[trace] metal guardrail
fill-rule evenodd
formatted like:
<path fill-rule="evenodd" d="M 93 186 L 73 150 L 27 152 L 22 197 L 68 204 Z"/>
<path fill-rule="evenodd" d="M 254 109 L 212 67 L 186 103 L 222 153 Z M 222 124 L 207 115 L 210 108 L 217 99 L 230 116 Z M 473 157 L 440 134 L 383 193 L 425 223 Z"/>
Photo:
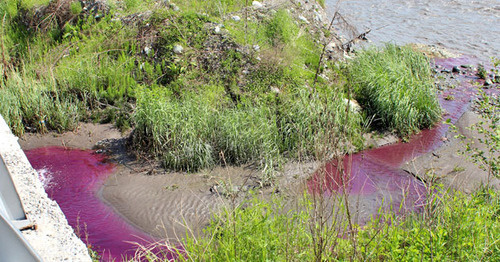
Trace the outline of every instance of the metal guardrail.
<path fill-rule="evenodd" d="M 19 229 L 23 229 L 27 227 L 30 227 L 30 223 L 26 216 L 20 199 L 16 190 L 10 174 L 6 166 L 4 159 L 0 155 L 0 213 L 4 214 L 5 218 L 9 220 Z"/>
<path fill-rule="evenodd" d="M 38 262 L 42 260 L 33 249 L 22 235 L 20 231 L 16 228 L 0 213 L 0 262 L 32 262 L 30 261 Z"/>
<path fill-rule="evenodd" d="M 13 182 L 10 173 L 7 168 L 4 159 L 0 155 L 0 262 L 6 261 L 4 262 L 17 261 L 21 262 L 28 261 L 42 261 L 41 259 L 20 232 L 20 230 L 34 227 L 27 218 L 20 199 Z"/>

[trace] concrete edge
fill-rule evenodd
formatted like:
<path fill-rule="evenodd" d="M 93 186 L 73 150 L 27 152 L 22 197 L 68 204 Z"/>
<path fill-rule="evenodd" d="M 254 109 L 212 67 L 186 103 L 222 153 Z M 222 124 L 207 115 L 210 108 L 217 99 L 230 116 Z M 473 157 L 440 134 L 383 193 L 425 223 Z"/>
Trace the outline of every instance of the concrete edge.
<path fill-rule="evenodd" d="M 13 134 L 1 115 L 0 116 L 0 152 L 11 175 L 16 188 L 25 210 L 28 218 L 36 225 L 36 230 L 26 230 L 22 232 L 24 236 L 44 261 L 91 261 L 86 245 L 77 237 L 57 203 L 49 198 L 46 193 L 36 171 L 32 167 L 18 142 L 18 138 Z"/>

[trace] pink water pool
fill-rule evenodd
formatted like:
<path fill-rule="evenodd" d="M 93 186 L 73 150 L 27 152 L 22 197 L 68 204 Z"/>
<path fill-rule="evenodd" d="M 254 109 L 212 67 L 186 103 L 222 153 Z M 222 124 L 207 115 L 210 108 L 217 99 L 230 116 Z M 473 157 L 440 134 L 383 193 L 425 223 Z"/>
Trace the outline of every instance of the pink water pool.
<path fill-rule="evenodd" d="M 133 256 L 138 244 L 146 245 L 155 240 L 149 236 L 129 224 L 110 207 L 102 202 L 98 195 L 100 188 L 106 179 L 114 170 L 114 165 L 107 162 L 105 156 L 98 154 L 94 154 L 92 150 L 66 149 L 62 147 L 47 147 L 30 150 L 25 152 L 31 164 L 39 173 L 48 196 L 59 204 L 69 223 L 86 243 L 91 245 L 94 250 L 98 251 L 104 261 L 120 261 L 125 257 Z"/>

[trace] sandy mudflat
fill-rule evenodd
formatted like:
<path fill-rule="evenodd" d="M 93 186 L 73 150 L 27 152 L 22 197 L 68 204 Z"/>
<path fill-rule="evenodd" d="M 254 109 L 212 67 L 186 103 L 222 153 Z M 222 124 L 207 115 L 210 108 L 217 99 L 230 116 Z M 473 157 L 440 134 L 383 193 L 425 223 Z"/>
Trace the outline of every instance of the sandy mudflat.
<path fill-rule="evenodd" d="M 242 189 L 233 203 L 237 203 L 251 190 L 265 197 L 274 193 L 276 188 L 258 189 L 257 178 L 259 171 L 252 167 L 219 167 L 212 170 L 208 170 L 193 174 L 165 172 L 159 168 L 148 169 L 141 163 L 127 167 L 121 166 L 107 181 L 102 190 L 102 198 L 132 223 L 147 232 L 160 238 L 179 239 L 189 230 L 198 235 L 204 227 L 208 225 L 211 215 L 220 211 L 224 207 L 233 204 L 232 197 L 227 195 L 228 191 Z M 289 195 L 299 196 L 304 189 L 303 182 L 307 176 L 315 170 L 315 163 L 307 164 L 289 164 L 284 175 L 278 178 L 279 190 Z"/>

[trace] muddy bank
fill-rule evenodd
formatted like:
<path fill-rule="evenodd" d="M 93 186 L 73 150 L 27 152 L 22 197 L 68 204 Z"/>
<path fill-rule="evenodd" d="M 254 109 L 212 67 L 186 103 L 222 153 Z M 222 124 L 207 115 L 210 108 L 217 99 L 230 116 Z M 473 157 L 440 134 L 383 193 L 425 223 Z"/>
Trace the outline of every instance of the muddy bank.
<path fill-rule="evenodd" d="M 430 181 L 434 179 L 439 183 L 443 183 L 444 186 L 460 190 L 467 193 L 471 193 L 476 190 L 482 185 L 488 184 L 488 173 L 480 168 L 470 160 L 470 153 L 459 153 L 465 150 L 464 141 L 456 136 L 461 135 L 476 142 L 472 145 L 483 150 L 487 148 L 483 145 L 477 139 L 483 136 L 475 131 L 470 130 L 470 126 L 477 123 L 482 120 L 478 114 L 472 111 L 466 111 L 456 123 L 457 132 L 447 132 L 443 138 L 444 142 L 442 146 L 435 150 L 413 159 L 405 164 L 402 168 L 408 172 L 426 181 Z M 493 188 L 500 189 L 500 179 L 491 177 L 489 183 Z"/>
<path fill-rule="evenodd" d="M 102 198 L 108 203 L 119 213 L 132 223 L 147 232 L 157 237 L 175 240 L 183 237 L 187 231 L 198 234 L 207 226 L 212 215 L 233 204 L 240 202 L 242 198 L 248 197 L 250 192 L 266 197 L 277 193 L 281 195 L 296 198 L 301 195 L 304 189 L 305 178 L 316 169 L 317 163 L 295 163 L 287 164 L 282 174 L 277 177 L 277 187 L 260 188 L 259 183 L 260 171 L 251 166 L 235 167 L 219 167 L 193 174 L 167 172 L 159 167 L 145 165 L 145 163 L 136 162 L 119 167 L 117 171 L 109 177 L 102 189 Z"/>
<path fill-rule="evenodd" d="M 99 141 L 105 139 L 117 139 L 122 137 L 122 134 L 111 124 L 80 123 L 79 127 L 75 131 L 71 132 L 60 133 L 50 132 L 45 134 L 33 133 L 27 133 L 18 140 L 23 150 L 29 150 L 42 147 L 53 146 L 59 146 L 71 148 L 90 149 Z"/>
<path fill-rule="evenodd" d="M 483 120 L 477 108 L 477 89 L 483 89 L 490 97 L 497 97 L 499 93 L 498 84 L 486 85 L 484 80 L 477 78 L 477 64 L 481 62 L 475 58 L 464 56 L 445 59 L 438 57 L 435 61 L 436 83 L 441 100 L 441 104 L 454 104 L 466 106 L 465 113 L 455 116 L 449 113 L 453 107 L 448 109 L 443 116 L 443 121 L 455 117 L 460 118 L 454 123 L 457 131 L 448 131 L 441 136 L 442 142 L 440 146 L 425 153 L 414 157 L 402 166 L 404 170 L 425 181 L 434 181 L 449 187 L 469 193 L 488 183 L 488 173 L 472 162 L 470 153 L 464 153 L 466 141 L 472 141 L 471 147 L 486 151 L 486 146 L 478 140 L 485 136 L 469 128 L 473 125 Z M 491 177 L 489 183 L 493 188 L 500 189 L 500 179 Z M 465 141 L 456 137 L 457 135 L 465 136 Z M 486 63 L 485 67 L 492 67 Z"/>

